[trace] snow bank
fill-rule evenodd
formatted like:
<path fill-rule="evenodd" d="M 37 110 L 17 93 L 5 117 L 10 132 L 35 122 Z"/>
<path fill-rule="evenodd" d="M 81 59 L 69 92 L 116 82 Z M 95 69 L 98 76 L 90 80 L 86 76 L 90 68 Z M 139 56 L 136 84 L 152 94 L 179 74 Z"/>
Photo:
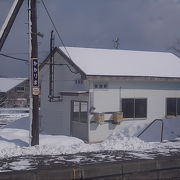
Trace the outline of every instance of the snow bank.
<path fill-rule="evenodd" d="M 132 137 L 128 137 L 124 135 L 124 134 L 120 132 L 117 132 L 108 137 L 105 141 L 101 143 L 101 147 L 102 145 L 105 149 L 112 150 L 118 150 L 135 151 L 143 151 L 143 150 L 151 148 L 153 146 L 149 143 L 147 143 L 134 136 Z"/>

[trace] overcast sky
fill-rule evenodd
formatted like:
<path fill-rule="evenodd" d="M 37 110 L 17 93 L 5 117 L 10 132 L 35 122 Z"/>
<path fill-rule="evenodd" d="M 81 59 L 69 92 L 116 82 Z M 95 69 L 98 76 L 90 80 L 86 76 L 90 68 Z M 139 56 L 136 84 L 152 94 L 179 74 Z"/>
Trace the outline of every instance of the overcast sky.
<path fill-rule="evenodd" d="M 101 48 L 113 48 L 113 39 L 119 36 L 120 44 L 120 49 L 155 51 L 167 51 L 173 45 L 177 45 L 177 40 L 180 39 L 180 0 L 44 0 L 59 31 L 66 46 L 92 47 Z M 24 58 L 28 58 L 28 39 L 27 12 L 27 0 L 25 1 L 6 42 L 2 50 L 4 53 L 18 57 Z M 48 55 L 49 49 L 49 43 L 50 33 L 53 28 L 44 10 L 40 0 L 38 2 L 38 30 L 44 34 L 44 39 L 38 38 L 39 42 L 39 57 L 41 61 Z M 28 73 L 28 65 L 22 62 L 18 62 L 15 60 L 11 60 L 0 56 L 0 76 L 17 77 L 26 77 Z M 0 0 L 0 27 L 1 27 L 5 19 L 12 4 L 13 0 Z M 61 47 L 61 43 L 56 35 L 56 45 Z"/>

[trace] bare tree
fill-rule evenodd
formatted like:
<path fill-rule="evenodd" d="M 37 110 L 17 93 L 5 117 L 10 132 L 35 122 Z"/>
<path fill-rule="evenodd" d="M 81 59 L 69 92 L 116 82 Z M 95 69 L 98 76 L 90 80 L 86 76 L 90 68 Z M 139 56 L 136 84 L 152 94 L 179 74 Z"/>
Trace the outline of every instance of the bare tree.
<path fill-rule="evenodd" d="M 171 45 L 168 49 L 169 52 L 171 52 L 179 57 L 180 57 L 180 40 L 178 37 L 173 44 L 174 45 Z"/>
<path fill-rule="evenodd" d="M 113 43 L 113 46 L 115 49 L 119 49 L 119 45 L 120 45 L 119 41 L 119 37 L 116 37 L 113 41 L 114 45 Z"/>

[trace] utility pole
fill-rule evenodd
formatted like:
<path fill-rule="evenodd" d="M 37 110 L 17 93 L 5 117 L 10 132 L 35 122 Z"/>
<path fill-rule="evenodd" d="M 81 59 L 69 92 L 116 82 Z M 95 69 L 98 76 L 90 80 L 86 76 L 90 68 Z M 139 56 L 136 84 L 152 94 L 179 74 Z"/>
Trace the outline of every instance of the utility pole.
<path fill-rule="evenodd" d="M 52 52 L 54 48 L 54 40 L 55 40 L 54 36 L 54 32 L 52 29 L 51 33 L 50 44 L 50 56 L 51 54 L 50 58 L 50 62 L 49 71 L 50 69 L 49 74 L 50 72 L 49 77 L 49 100 L 51 103 L 54 99 L 54 55 L 52 55 Z"/>
<path fill-rule="evenodd" d="M 28 11 L 29 19 L 28 17 L 29 23 L 29 45 L 30 43 L 29 49 L 30 51 L 29 56 L 29 67 L 30 95 L 30 119 L 31 123 L 30 128 L 30 142 L 31 146 L 38 145 L 39 143 L 39 95 L 40 91 L 39 86 L 39 70 L 38 55 L 37 34 L 38 36 L 37 29 L 37 0 L 28 0 Z M 21 7 L 24 0 L 14 0 L 14 2 L 3 25 L 0 30 L 0 52 L 2 48 L 9 33 L 18 13 Z"/>
<path fill-rule="evenodd" d="M 37 35 L 37 0 L 29 0 L 30 16 L 29 18 L 30 22 L 30 42 L 31 46 L 30 67 L 30 92 L 31 92 L 30 96 L 31 108 L 30 107 L 31 113 L 31 134 L 30 132 L 31 143 L 30 141 L 31 146 L 38 145 L 39 143 L 39 92 L 40 94 L 39 85 L 39 69 L 38 54 Z"/>

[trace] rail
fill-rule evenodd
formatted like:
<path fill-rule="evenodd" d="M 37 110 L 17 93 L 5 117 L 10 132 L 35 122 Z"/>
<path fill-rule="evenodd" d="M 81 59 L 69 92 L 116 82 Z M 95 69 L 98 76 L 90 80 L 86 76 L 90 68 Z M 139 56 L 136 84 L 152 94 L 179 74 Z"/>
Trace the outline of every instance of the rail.
<path fill-rule="evenodd" d="M 142 134 L 156 122 L 159 121 L 161 122 L 161 143 L 163 140 L 163 133 L 164 127 L 164 123 L 162 119 L 156 119 L 150 123 L 137 137 L 139 138 Z"/>

